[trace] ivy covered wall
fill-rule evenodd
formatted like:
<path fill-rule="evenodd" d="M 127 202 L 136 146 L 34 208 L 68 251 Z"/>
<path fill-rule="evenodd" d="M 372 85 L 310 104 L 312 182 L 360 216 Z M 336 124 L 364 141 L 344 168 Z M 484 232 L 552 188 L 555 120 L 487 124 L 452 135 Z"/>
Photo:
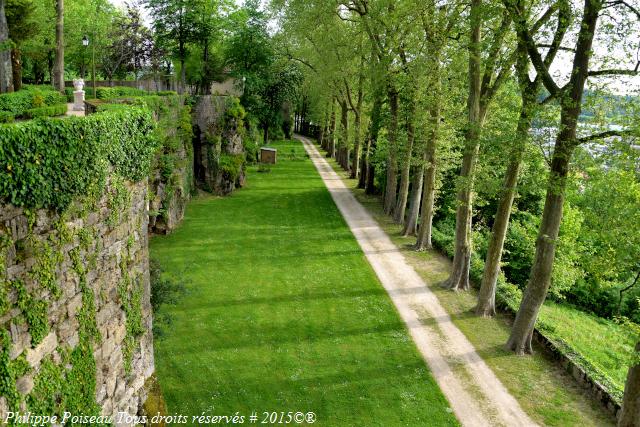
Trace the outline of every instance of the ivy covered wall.
<path fill-rule="evenodd" d="M 0 415 L 4 419 L 8 411 L 29 411 L 35 414 L 62 416 L 66 412 L 80 416 L 114 415 L 121 411 L 136 415 L 144 399 L 144 382 L 154 371 L 152 325 L 148 263 L 148 174 L 159 144 L 152 115 L 148 109 L 128 107 L 76 119 L 45 119 L 5 126 L 0 131 Z"/>

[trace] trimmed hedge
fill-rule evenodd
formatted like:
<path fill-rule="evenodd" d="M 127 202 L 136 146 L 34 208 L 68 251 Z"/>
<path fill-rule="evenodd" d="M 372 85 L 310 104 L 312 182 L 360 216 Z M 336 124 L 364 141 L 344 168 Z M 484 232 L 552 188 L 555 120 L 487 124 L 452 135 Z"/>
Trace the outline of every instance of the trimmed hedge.
<path fill-rule="evenodd" d="M 158 144 L 154 135 L 155 123 L 149 109 L 131 107 L 121 110 L 106 111 L 85 117 L 72 117 L 61 119 L 43 118 L 13 125 L 0 125 L 0 201 L 30 208 L 49 208 L 62 211 L 78 196 L 87 196 L 102 190 L 107 174 L 112 171 L 122 177 L 134 181 L 139 181 L 147 176 L 151 160 Z"/>
<path fill-rule="evenodd" d="M 12 112 L 8 111 L 0 111 L 0 123 L 11 123 L 15 120 L 15 116 Z"/>
<path fill-rule="evenodd" d="M 67 111 L 67 104 L 58 104 L 52 106 L 36 108 L 28 110 L 23 114 L 23 117 L 29 119 L 45 117 L 52 117 L 65 115 Z"/>
<path fill-rule="evenodd" d="M 0 111 L 10 111 L 14 116 L 19 117 L 23 115 L 28 110 L 60 104 L 66 104 L 66 97 L 58 92 L 50 89 L 46 90 L 38 87 L 27 87 L 27 88 L 16 92 L 3 94 L 0 95 Z"/>
<path fill-rule="evenodd" d="M 112 99 L 120 97 L 137 96 L 143 96 L 148 94 L 146 91 L 135 88 L 129 87 L 96 87 L 96 97 L 99 99 Z"/>

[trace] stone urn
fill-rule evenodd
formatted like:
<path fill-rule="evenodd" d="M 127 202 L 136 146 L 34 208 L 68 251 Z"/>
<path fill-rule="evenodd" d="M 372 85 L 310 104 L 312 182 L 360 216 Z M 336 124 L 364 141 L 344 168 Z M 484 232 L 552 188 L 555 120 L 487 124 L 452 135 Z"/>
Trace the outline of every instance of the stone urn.
<path fill-rule="evenodd" d="M 84 111 L 85 108 L 84 103 L 85 97 L 85 93 L 83 89 L 84 85 L 84 79 L 74 79 L 73 84 L 75 89 L 74 94 L 74 100 L 73 111 Z"/>
<path fill-rule="evenodd" d="M 77 79 L 73 80 L 73 84 L 75 89 L 75 91 L 82 91 L 85 84 L 84 80 L 81 78 L 79 79 Z"/>

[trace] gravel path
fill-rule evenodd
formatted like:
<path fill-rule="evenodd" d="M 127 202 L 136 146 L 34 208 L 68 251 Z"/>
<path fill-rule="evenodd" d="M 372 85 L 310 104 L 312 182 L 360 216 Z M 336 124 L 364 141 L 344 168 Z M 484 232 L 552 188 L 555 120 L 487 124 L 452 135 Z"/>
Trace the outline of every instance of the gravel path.
<path fill-rule="evenodd" d="M 456 416 L 464 426 L 536 426 L 477 353 L 472 345 L 455 325 L 438 300 L 385 233 L 357 200 L 313 144 L 307 138 L 296 136 L 303 144 L 347 223 L 408 328 L 416 345 L 450 404 Z"/>

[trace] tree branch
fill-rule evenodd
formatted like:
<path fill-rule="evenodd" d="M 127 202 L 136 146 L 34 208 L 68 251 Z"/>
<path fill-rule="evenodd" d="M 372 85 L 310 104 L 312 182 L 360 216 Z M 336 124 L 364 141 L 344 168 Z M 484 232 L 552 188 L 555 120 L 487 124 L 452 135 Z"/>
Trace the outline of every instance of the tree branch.
<path fill-rule="evenodd" d="M 588 76 L 592 77 L 595 76 L 604 76 L 625 75 L 634 76 L 639 74 L 640 61 L 638 61 L 634 69 L 612 69 L 594 70 L 588 72 Z"/>
<path fill-rule="evenodd" d="M 518 36 L 525 42 L 531 60 L 544 85 L 551 94 L 555 96 L 561 91 L 553 78 L 550 74 L 547 66 L 536 46 L 536 44 L 531 34 L 527 29 L 527 23 L 516 5 L 510 0 L 502 0 L 505 6 L 512 16 Z"/>
<path fill-rule="evenodd" d="M 629 130 L 624 130 L 620 131 L 610 130 L 611 131 L 606 131 L 580 138 L 577 139 L 577 144 L 582 144 L 590 141 L 608 138 L 611 137 L 619 136 L 619 137 L 632 135 L 635 133 Z"/>

